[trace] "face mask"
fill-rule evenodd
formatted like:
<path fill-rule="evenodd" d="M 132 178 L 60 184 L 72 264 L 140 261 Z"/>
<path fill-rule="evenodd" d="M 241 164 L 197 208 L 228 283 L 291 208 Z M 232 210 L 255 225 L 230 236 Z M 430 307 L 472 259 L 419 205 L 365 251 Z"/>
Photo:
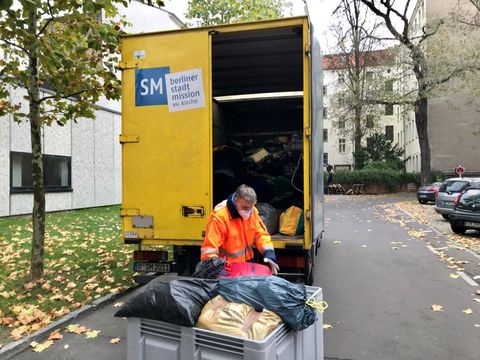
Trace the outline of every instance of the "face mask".
<path fill-rule="evenodd" d="M 251 215 L 253 211 L 253 209 L 252 209 L 248 211 L 244 210 L 240 210 L 239 213 L 242 218 L 242 219 L 247 220 L 248 220 Z"/>

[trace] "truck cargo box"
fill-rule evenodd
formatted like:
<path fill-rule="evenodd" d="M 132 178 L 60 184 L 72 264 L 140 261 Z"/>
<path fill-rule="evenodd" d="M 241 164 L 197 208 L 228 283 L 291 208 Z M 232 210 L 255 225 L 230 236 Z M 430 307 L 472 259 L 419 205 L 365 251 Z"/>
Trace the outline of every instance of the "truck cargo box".
<path fill-rule="evenodd" d="M 293 205 L 304 210 L 304 232 L 293 236 L 271 233 L 283 276 L 302 276 L 311 284 L 315 254 L 323 229 L 323 149 L 321 53 L 314 29 L 307 16 L 301 17 L 125 36 L 122 40 L 122 136 L 122 236 L 125 244 L 137 244 L 140 251 L 147 246 L 173 246 L 166 261 L 165 253 L 153 262 L 140 253 L 136 258 L 135 270 L 146 271 L 190 273 L 198 260 L 208 218 L 215 205 L 229 195 L 242 183 L 252 186 L 258 194 L 258 201 L 270 204 L 280 213 Z"/>

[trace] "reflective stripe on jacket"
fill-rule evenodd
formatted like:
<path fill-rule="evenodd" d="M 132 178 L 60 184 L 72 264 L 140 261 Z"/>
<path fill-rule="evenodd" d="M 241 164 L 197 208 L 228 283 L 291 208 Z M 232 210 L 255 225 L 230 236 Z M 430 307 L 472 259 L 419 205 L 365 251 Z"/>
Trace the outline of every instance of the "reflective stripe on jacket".
<path fill-rule="evenodd" d="M 217 206 L 211 216 L 207 224 L 206 231 L 206 235 L 201 250 L 201 260 L 205 260 L 209 258 L 218 256 L 226 258 L 227 262 L 244 262 L 253 259 L 253 247 L 255 246 L 262 254 L 267 250 L 274 250 L 272 242 L 265 225 L 261 219 L 256 207 L 247 221 L 238 216 L 232 216 L 226 203 L 223 206 Z"/>

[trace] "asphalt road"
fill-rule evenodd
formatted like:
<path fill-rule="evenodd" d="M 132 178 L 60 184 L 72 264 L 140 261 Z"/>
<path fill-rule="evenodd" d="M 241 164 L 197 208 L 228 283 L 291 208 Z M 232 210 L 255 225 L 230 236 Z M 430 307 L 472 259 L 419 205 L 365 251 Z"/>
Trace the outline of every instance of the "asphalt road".
<path fill-rule="evenodd" d="M 321 286 L 329 306 L 324 316 L 324 322 L 334 326 L 324 332 L 325 354 L 326 359 L 376 360 L 393 359 L 480 360 L 480 327 L 475 327 L 480 321 L 480 303 L 473 301 L 479 284 L 468 283 L 461 277 L 451 279 L 450 274 L 457 275 L 454 270 L 446 268 L 447 262 L 432 252 L 432 248 L 442 248 L 448 245 L 445 239 L 428 227 L 415 222 L 391 203 L 393 199 L 384 197 L 330 197 L 326 201 L 326 233 L 317 258 L 316 285 Z M 480 265 L 480 259 L 467 252 L 462 252 L 459 259 Z M 432 304 L 443 305 L 443 312 L 432 312 Z M 473 310 L 473 315 L 466 315 L 462 311 L 469 308 Z"/>
<path fill-rule="evenodd" d="M 386 360 L 395 359 L 416 360 L 480 360 L 480 327 L 475 327 L 480 321 L 480 303 L 473 301 L 478 287 L 475 283 L 468 284 L 461 276 L 455 279 L 450 277 L 454 270 L 446 268 L 447 263 L 434 253 L 435 249 L 448 247 L 448 241 L 430 228 L 414 221 L 394 205 L 394 199 L 390 197 L 328 196 L 326 200 L 326 233 L 317 257 L 315 285 L 323 287 L 324 298 L 330 306 L 324 315 L 324 321 L 333 327 L 324 331 L 325 358 L 329 360 Z M 126 359 L 126 320 L 112 317 L 116 310 L 111 303 L 74 322 L 91 329 L 101 331 L 96 338 L 86 339 L 84 335 L 68 334 L 61 340 L 56 341 L 52 347 L 40 353 L 28 349 L 15 356 L 14 360 L 78 360 L 92 359 L 113 360 Z M 479 267 L 480 259 L 469 253 L 457 251 L 458 260 L 465 260 Z M 431 308 L 433 304 L 443 305 L 443 312 L 433 312 Z M 110 344 L 110 340 L 117 337 L 121 339 L 117 345 Z M 469 308 L 473 310 L 472 315 L 466 315 L 462 311 Z"/>

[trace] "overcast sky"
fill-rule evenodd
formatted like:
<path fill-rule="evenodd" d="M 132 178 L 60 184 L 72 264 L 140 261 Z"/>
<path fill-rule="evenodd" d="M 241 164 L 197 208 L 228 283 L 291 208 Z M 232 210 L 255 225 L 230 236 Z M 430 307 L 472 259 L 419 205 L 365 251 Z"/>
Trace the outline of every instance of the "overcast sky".
<path fill-rule="evenodd" d="M 323 44 L 325 44 L 323 47 L 324 52 L 328 51 L 326 46 L 327 40 L 330 44 L 333 39 L 329 39 L 327 30 L 330 20 L 330 16 L 334 8 L 338 1 L 332 0 L 318 0 L 322 3 L 321 8 L 324 10 L 321 15 L 323 19 L 324 28 L 320 30 L 323 34 Z M 187 11 L 188 0 L 164 0 L 165 5 L 165 9 L 175 14 L 178 18 L 184 22 L 186 21 L 185 14 Z M 290 0 L 292 3 L 292 16 L 304 15 L 304 0 Z"/>

